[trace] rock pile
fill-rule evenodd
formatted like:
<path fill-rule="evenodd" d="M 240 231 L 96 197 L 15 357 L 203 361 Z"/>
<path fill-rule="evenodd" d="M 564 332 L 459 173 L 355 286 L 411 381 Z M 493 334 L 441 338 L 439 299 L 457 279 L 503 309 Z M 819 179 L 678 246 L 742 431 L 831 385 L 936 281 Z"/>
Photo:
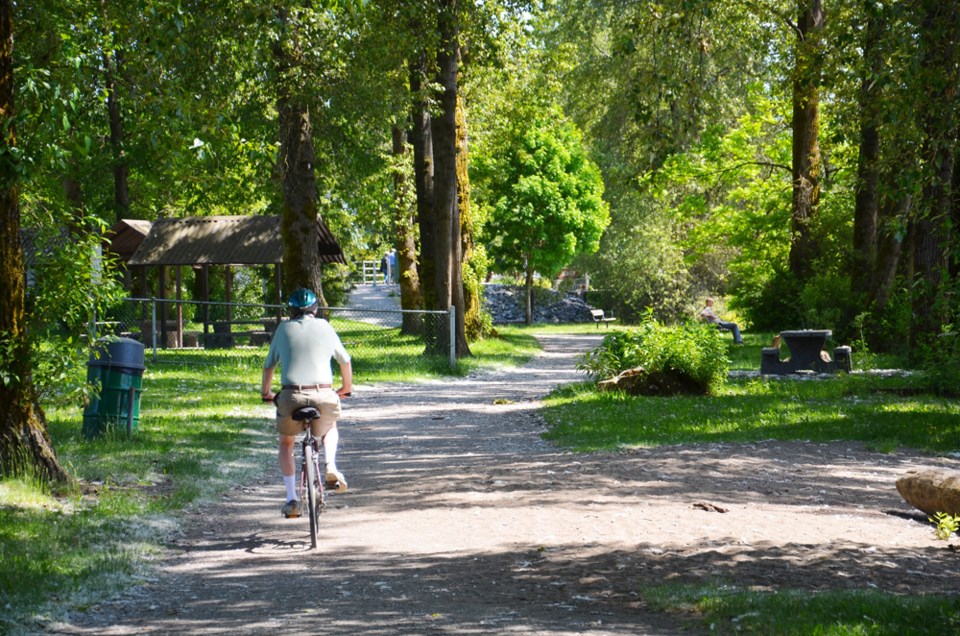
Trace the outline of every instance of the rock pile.
<path fill-rule="evenodd" d="M 533 313 L 534 323 L 579 323 L 593 321 L 590 312 L 592 307 L 576 294 L 559 292 L 539 288 L 535 290 Z M 524 319 L 524 291 L 523 287 L 494 284 L 484 285 L 483 301 L 485 309 L 491 314 L 494 324 L 522 323 Z"/>

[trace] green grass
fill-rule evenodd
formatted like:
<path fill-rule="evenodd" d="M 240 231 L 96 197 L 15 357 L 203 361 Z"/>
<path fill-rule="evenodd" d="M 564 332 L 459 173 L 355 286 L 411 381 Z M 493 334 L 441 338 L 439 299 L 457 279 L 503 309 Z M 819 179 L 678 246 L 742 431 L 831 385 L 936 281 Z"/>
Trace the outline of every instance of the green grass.
<path fill-rule="evenodd" d="M 825 381 L 767 380 L 733 380 L 715 396 L 657 398 L 628 396 L 618 392 L 599 393 L 588 383 L 563 388 L 547 398 L 544 414 L 551 427 L 546 436 L 560 445 L 582 451 L 613 450 L 622 447 L 715 442 L 747 442 L 768 439 L 826 441 L 833 440 L 859 440 L 879 450 L 903 446 L 934 451 L 960 449 L 960 403 L 954 400 L 914 392 L 917 381 L 912 378 L 878 378 L 856 375 L 841 375 Z"/>
<path fill-rule="evenodd" d="M 901 596 L 872 591 L 815 592 L 795 590 L 772 592 L 752 592 L 733 587 L 661 586 L 644 590 L 642 596 L 650 606 L 661 611 L 694 614 L 712 634 L 776 634 L 780 636 L 909 636 L 950 634 L 960 632 L 960 598 L 948 596 Z"/>

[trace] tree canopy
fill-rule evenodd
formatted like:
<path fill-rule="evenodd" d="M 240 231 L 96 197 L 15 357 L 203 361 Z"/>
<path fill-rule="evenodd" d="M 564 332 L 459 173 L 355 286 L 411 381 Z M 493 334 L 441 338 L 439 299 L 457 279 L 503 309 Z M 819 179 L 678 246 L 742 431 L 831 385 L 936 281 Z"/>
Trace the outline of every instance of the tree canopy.
<path fill-rule="evenodd" d="M 111 301 L 112 291 L 93 275 L 86 255 L 115 219 L 216 214 L 284 214 L 293 283 L 343 291 L 349 272 L 315 265 L 297 222 L 322 216 L 354 264 L 395 246 L 401 255 L 404 306 L 457 306 L 460 315 L 474 311 L 488 253 L 495 268 L 548 278 L 571 263 L 608 295 L 625 320 L 651 309 L 660 319 L 683 319 L 708 294 L 722 294 L 747 327 L 770 329 L 829 327 L 841 339 L 857 331 L 872 348 L 913 355 L 957 322 L 960 208 L 960 19 L 956 3 L 861 0 L 802 0 L 787 6 L 771 0 L 662 0 L 656 3 L 550 0 L 544 3 L 370 0 L 366 2 L 140 0 L 126 4 L 88 0 L 5 2 L 10 22 L 9 83 L 12 107 L 3 111 L 8 171 L 4 276 L 21 279 L 22 234 L 62 247 L 47 264 L 70 272 L 54 281 L 43 279 L 23 289 L 23 324 L 37 325 L 29 333 L 5 328 L 2 343 L 22 366 L 41 341 L 60 338 L 82 360 L 79 332 L 91 309 Z M 67 319 L 56 325 L 43 322 L 42 308 L 57 305 Z M 457 352 L 468 356 L 465 325 L 458 325 Z"/>

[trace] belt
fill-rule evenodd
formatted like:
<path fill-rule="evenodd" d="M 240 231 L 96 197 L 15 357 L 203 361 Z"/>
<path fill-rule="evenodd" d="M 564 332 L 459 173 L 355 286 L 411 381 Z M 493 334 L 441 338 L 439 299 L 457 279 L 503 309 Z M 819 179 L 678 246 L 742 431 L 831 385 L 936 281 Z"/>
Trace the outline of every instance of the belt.
<path fill-rule="evenodd" d="M 282 385 L 282 390 L 291 390 L 303 392 L 304 391 L 309 391 L 332 388 L 332 384 L 316 384 L 302 385 L 294 384 L 292 385 Z"/>

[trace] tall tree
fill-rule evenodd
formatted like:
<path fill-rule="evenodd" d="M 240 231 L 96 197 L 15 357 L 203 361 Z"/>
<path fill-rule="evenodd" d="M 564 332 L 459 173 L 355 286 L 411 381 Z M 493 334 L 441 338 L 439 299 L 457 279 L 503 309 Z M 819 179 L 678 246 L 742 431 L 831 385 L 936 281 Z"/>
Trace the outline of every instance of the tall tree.
<path fill-rule="evenodd" d="M 960 104 L 960 91 L 958 85 L 958 57 L 960 53 L 960 7 L 955 3 L 942 3 L 935 0 L 923 0 L 919 35 L 925 93 L 919 107 L 919 119 L 923 137 L 921 155 L 925 171 L 916 219 L 913 225 L 914 239 L 914 264 L 917 280 L 914 285 L 912 338 L 914 343 L 939 332 L 947 317 L 944 293 L 944 284 L 948 271 L 953 197 L 951 192 L 957 139 L 958 111 Z"/>
<path fill-rule="evenodd" d="M 435 270 L 436 310 L 454 306 L 456 314 L 456 357 L 469 356 L 469 348 L 465 337 L 463 316 L 464 312 L 461 273 L 460 233 L 457 178 L 457 121 L 459 50 L 459 21 L 457 0 L 439 0 L 437 18 L 439 41 L 437 53 L 438 113 L 431 120 L 434 157 L 434 190 L 436 223 Z"/>
<path fill-rule="evenodd" d="M 422 286 L 424 306 L 430 308 L 439 306 L 435 284 L 436 276 L 436 233 L 437 235 L 434 190 L 434 160 L 430 105 L 426 84 L 429 82 L 429 68 L 425 51 L 419 51 L 410 62 L 409 82 L 411 98 L 411 126 L 410 137 L 413 150 L 413 168 L 417 218 L 420 239 L 419 274 Z"/>
<path fill-rule="evenodd" d="M 301 20 L 307 9 L 295 3 L 292 7 L 278 6 L 276 16 L 279 32 L 274 48 L 280 149 L 277 166 L 282 193 L 281 229 L 284 248 L 283 272 L 284 286 L 287 290 L 305 287 L 316 291 L 322 305 L 326 304 L 323 294 L 316 226 L 318 218 L 317 191 L 315 172 L 315 156 L 309 104 L 302 88 L 305 78 L 302 67 L 304 48 Z"/>
<path fill-rule="evenodd" d="M 880 160 L 880 100 L 881 76 L 884 66 L 880 46 L 881 35 L 885 29 L 885 22 L 877 10 L 875 0 L 865 0 L 864 5 L 866 22 L 863 46 L 863 67 L 861 72 L 859 104 L 860 112 L 860 138 L 858 164 L 858 181 L 855 199 L 853 245 L 853 266 L 851 272 L 851 288 L 854 293 L 867 294 L 871 289 L 877 256 L 877 237 Z"/>
<path fill-rule="evenodd" d="M 793 162 L 792 240 L 789 260 L 790 270 L 798 280 L 805 281 L 812 275 L 817 248 L 812 226 L 819 210 L 822 167 L 819 143 L 820 116 L 819 109 L 823 56 L 822 32 L 825 18 L 822 0 L 797 0 L 799 16 L 794 28 L 796 34 L 795 61 L 792 80 L 793 90 Z"/>
<path fill-rule="evenodd" d="M 66 480 L 66 475 L 56 457 L 47 430 L 44 414 L 39 404 L 32 377 L 32 365 L 28 340 L 25 307 L 25 276 L 23 254 L 20 238 L 19 182 L 23 168 L 16 150 L 14 95 L 15 96 L 13 8 L 12 0 L 0 0 L 0 120 L 3 132 L 0 156 L 0 370 L 0 469 L 0 476 L 36 474 L 47 480 Z"/>
<path fill-rule="evenodd" d="M 478 179 L 483 181 L 492 211 L 485 230 L 489 250 L 502 271 L 524 273 L 526 289 L 525 318 L 527 325 L 533 322 L 532 292 L 535 273 L 552 278 L 579 253 L 591 253 L 597 250 L 602 232 L 609 223 L 609 210 L 602 198 L 603 186 L 599 171 L 586 155 L 579 132 L 554 109 L 529 120 L 512 122 L 512 130 L 504 139 L 504 147 L 495 150 L 478 169 Z"/>
<path fill-rule="evenodd" d="M 107 32 L 104 37 L 104 48 L 103 52 L 104 94 L 107 107 L 110 145 L 112 152 L 112 169 L 114 180 L 114 221 L 129 217 L 130 205 L 129 180 L 129 161 L 124 147 L 125 143 L 124 125 L 119 88 L 123 71 L 123 52 L 117 41 L 117 33 L 113 29 L 113 18 L 109 14 L 110 4 L 103 3 L 103 19 Z"/>
<path fill-rule="evenodd" d="M 416 266 L 415 220 L 414 215 L 415 206 L 411 201 L 411 190 L 406 160 L 409 156 L 406 131 L 398 125 L 394 125 L 392 131 L 392 149 L 394 160 L 394 219 L 397 230 L 398 279 L 401 296 L 401 307 L 405 309 L 420 309 L 422 302 L 420 282 Z M 403 313 L 401 332 L 409 334 L 419 334 L 422 329 L 422 319 L 419 313 Z"/>

